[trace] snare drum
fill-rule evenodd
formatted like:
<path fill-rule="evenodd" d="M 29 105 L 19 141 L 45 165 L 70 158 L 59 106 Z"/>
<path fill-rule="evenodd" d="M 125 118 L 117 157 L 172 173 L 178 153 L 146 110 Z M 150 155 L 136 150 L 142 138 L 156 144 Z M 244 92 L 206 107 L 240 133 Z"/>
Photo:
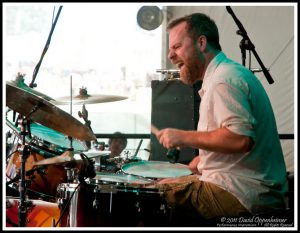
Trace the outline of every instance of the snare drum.
<path fill-rule="evenodd" d="M 121 169 L 123 173 L 133 175 L 140 177 L 155 179 L 166 178 L 176 177 L 183 176 L 191 174 L 191 172 L 188 167 L 188 166 L 183 164 L 157 161 L 138 161 L 140 162 L 135 162 L 123 165 Z"/>

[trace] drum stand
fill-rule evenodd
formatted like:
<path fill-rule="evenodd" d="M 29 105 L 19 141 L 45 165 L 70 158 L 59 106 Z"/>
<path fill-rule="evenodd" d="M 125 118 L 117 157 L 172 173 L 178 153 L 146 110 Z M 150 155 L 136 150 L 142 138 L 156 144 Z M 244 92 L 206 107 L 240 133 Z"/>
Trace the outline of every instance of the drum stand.
<path fill-rule="evenodd" d="M 21 115 L 21 119 L 19 119 L 21 126 L 21 133 L 20 133 L 22 137 L 22 146 L 20 150 L 22 156 L 21 163 L 21 169 L 20 174 L 21 172 L 19 190 L 20 194 L 19 215 L 19 227 L 23 227 L 26 226 L 27 216 L 27 210 L 32 204 L 31 202 L 26 200 L 26 182 L 25 178 L 26 172 L 25 167 L 26 161 L 31 150 L 30 146 L 26 145 L 25 144 L 25 138 L 27 133 L 26 128 L 28 128 L 28 132 L 30 132 L 28 121 L 28 119 L 22 117 Z"/>

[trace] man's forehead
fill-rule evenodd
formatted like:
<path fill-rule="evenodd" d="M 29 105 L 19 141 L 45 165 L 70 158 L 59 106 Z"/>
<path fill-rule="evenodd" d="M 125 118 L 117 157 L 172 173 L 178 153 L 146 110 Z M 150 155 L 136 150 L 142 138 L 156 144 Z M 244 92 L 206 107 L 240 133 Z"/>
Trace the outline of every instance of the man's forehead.
<path fill-rule="evenodd" d="M 169 38 L 170 42 L 176 43 L 176 41 L 180 41 L 182 38 L 186 36 L 187 32 L 187 26 L 186 22 L 183 22 L 175 26 L 171 29 L 170 28 L 169 34 Z"/>

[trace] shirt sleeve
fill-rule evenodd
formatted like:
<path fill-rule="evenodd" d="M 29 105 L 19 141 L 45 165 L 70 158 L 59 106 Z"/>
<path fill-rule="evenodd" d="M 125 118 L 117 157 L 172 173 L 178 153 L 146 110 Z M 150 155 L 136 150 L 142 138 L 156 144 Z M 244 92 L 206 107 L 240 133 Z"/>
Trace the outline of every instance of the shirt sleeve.
<path fill-rule="evenodd" d="M 215 87 L 211 99 L 213 107 L 214 115 L 215 119 L 214 119 L 219 127 L 226 127 L 231 131 L 237 134 L 253 137 L 251 138 L 256 141 L 255 133 L 254 129 L 257 122 L 253 114 L 251 103 L 251 97 L 247 84 L 243 82 L 236 83 L 238 84 L 218 83 Z"/>

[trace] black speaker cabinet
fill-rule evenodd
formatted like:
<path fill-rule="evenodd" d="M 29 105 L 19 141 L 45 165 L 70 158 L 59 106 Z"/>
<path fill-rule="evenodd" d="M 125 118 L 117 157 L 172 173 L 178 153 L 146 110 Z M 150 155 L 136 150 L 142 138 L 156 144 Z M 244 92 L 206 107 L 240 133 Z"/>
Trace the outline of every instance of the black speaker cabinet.
<path fill-rule="evenodd" d="M 165 80 L 161 81 L 155 80 L 151 82 L 152 92 L 152 100 L 151 123 L 159 129 L 168 128 L 174 128 L 186 130 L 193 130 L 197 128 L 199 116 L 199 110 L 200 98 L 198 92 L 201 88 L 202 82 L 198 82 L 192 87 L 184 84 L 178 79 L 174 79 L 170 80 Z M 151 154 L 149 160 L 160 161 L 169 161 L 169 159 L 166 155 L 168 150 L 161 145 L 154 134 L 151 134 L 150 140 L 151 142 Z M 190 148 L 183 148 L 180 152 L 178 163 L 188 164 L 198 152 L 197 150 Z"/>

